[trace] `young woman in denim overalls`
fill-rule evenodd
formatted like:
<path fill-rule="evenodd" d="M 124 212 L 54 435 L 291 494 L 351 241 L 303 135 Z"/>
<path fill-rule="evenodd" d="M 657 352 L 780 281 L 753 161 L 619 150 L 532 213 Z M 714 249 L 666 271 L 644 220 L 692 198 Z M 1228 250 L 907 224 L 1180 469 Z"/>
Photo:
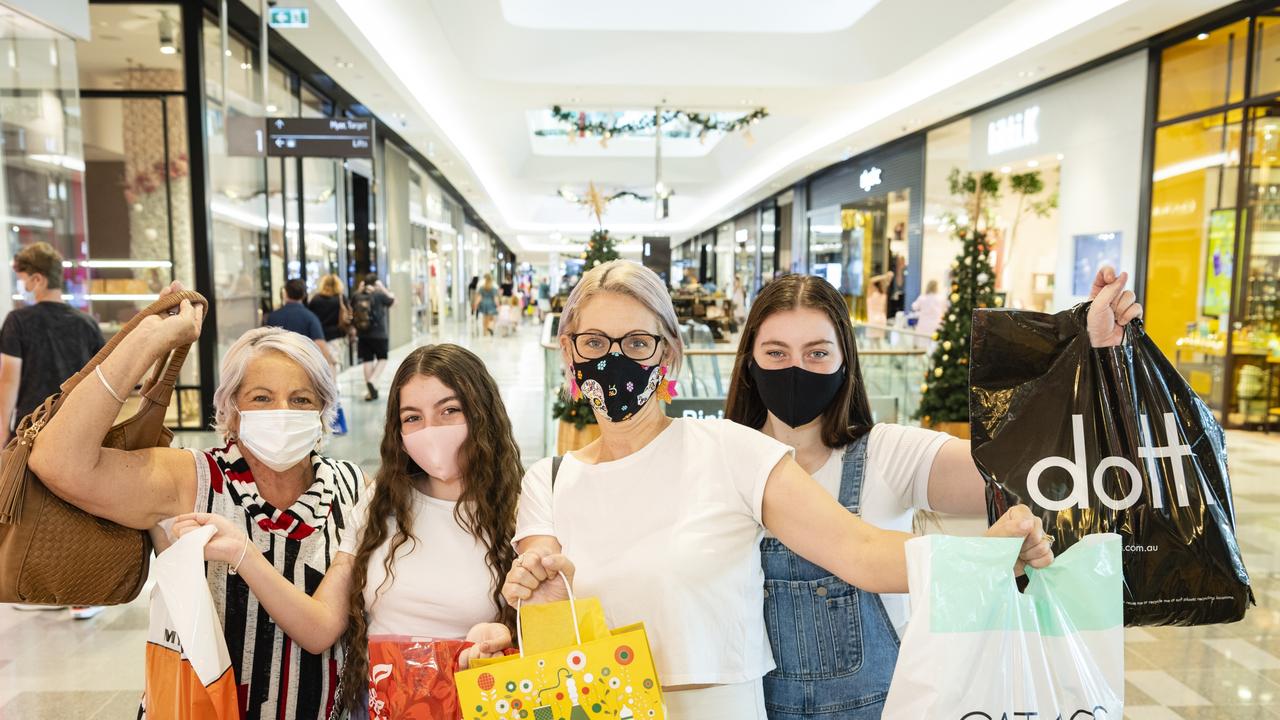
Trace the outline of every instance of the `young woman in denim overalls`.
<path fill-rule="evenodd" d="M 726 418 L 759 430 L 796 449 L 796 461 L 848 509 L 873 525 L 910 533 L 916 510 L 985 516 L 985 489 L 966 442 L 931 430 L 873 421 L 858 362 L 852 327 L 844 299 L 825 279 L 789 274 L 767 284 L 753 303 L 742 337 L 726 406 Z M 880 718 L 909 612 L 906 595 L 882 595 L 857 589 L 790 551 L 774 537 L 765 537 L 761 549 L 765 581 L 765 620 L 777 668 L 764 678 L 765 705 L 770 720 Z M 1114 341 L 1116 329 L 1142 313 L 1131 293 L 1116 290 L 1110 312 L 1097 307 L 1097 333 L 1090 327 L 1095 347 Z M 1108 285 L 1122 286 L 1126 278 L 1108 267 L 1099 271 L 1091 297 Z"/>

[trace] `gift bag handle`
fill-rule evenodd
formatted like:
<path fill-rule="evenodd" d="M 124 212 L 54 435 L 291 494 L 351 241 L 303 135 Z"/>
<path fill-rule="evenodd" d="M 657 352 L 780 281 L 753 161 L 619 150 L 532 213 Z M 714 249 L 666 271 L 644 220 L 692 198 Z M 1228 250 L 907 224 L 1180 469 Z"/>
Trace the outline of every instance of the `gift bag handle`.
<path fill-rule="evenodd" d="M 582 640 L 576 610 L 576 605 L 573 591 L 571 585 L 563 572 L 558 572 L 559 577 L 564 583 L 567 592 L 571 615 L 571 620 L 574 630 L 577 645 L 582 645 Z M 525 658 L 522 630 L 521 614 L 522 600 L 518 599 L 516 609 L 516 630 L 518 650 L 521 658 Z"/>

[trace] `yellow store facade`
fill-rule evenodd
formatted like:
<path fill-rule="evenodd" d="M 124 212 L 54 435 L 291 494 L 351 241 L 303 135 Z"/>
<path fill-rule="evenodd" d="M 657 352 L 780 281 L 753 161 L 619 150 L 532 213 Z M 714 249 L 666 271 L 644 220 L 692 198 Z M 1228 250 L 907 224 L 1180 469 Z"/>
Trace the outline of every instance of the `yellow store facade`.
<path fill-rule="evenodd" d="M 1227 426 L 1259 427 L 1280 417 L 1280 140 L 1280 8 L 1264 6 L 1245 16 L 1190 30 L 1153 51 L 1148 156 L 1151 181 L 1147 206 L 1149 225 L 1145 272 L 1146 327 L 1149 334 Z"/>

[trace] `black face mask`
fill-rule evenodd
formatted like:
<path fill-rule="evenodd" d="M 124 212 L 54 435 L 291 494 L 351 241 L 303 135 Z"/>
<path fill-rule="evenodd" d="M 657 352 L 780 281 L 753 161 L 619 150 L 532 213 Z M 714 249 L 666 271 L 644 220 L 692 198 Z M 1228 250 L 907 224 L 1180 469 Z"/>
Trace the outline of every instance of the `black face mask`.
<path fill-rule="evenodd" d="M 752 361 L 748 369 L 766 409 L 790 427 L 795 428 L 808 424 L 823 413 L 835 398 L 843 383 L 846 371 L 843 365 L 836 372 L 828 374 L 815 373 L 796 366 L 775 370 L 764 370 Z"/>
<path fill-rule="evenodd" d="M 612 422 L 621 422 L 631 418 L 655 393 L 660 383 L 665 380 L 666 366 L 644 365 L 616 351 L 601 358 L 574 363 L 575 376 L 581 392 L 595 409 L 605 412 Z"/>

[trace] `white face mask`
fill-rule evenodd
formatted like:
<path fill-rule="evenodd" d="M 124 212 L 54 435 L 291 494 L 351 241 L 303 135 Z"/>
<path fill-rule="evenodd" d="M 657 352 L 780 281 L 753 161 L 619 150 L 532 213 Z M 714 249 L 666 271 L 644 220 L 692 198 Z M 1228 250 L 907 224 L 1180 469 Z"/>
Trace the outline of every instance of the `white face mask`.
<path fill-rule="evenodd" d="M 319 412 L 303 410 L 258 410 L 240 412 L 239 441 L 259 460 L 273 470 L 281 472 L 293 467 L 309 455 L 316 446 L 324 431 Z"/>
<path fill-rule="evenodd" d="M 17 291 L 22 297 L 25 304 L 30 305 L 36 304 L 35 293 L 27 288 L 25 282 L 20 278 L 18 278 L 16 287 Z"/>

